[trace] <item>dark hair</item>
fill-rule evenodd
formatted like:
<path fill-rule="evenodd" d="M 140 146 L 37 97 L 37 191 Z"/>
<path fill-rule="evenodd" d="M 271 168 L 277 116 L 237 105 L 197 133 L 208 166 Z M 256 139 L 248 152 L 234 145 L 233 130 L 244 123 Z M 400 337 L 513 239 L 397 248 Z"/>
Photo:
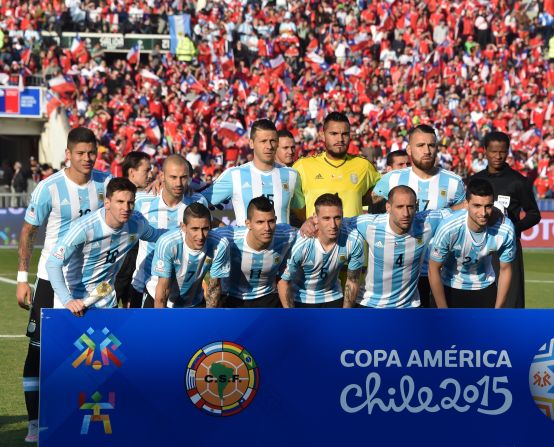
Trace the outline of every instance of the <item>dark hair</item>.
<path fill-rule="evenodd" d="M 476 178 L 471 180 L 468 184 L 466 190 L 466 200 L 469 200 L 472 195 L 483 197 L 492 196 L 494 199 L 494 191 L 492 186 L 490 182 L 484 179 L 480 179 Z"/>
<path fill-rule="evenodd" d="M 290 131 L 286 129 L 281 129 L 283 130 L 279 130 L 277 133 L 278 138 L 290 138 L 294 140 L 294 136 L 293 135 Z"/>
<path fill-rule="evenodd" d="M 205 218 L 211 221 L 211 215 L 209 210 L 203 203 L 195 202 L 186 207 L 183 216 L 183 221 L 186 226 L 191 218 Z"/>
<path fill-rule="evenodd" d="M 483 144 L 486 150 L 487 149 L 489 145 L 492 141 L 504 143 L 506 144 L 506 149 L 509 149 L 510 145 L 510 138 L 506 133 L 498 131 L 493 131 L 488 133 L 484 136 Z"/>
<path fill-rule="evenodd" d="M 342 209 L 343 207 L 341 198 L 336 194 L 326 193 L 319 196 L 316 200 L 314 206 L 315 206 L 316 214 L 321 206 L 334 206 L 338 207 Z"/>
<path fill-rule="evenodd" d="M 106 198 L 111 198 L 115 192 L 120 191 L 129 191 L 136 195 L 137 188 L 129 179 L 121 177 L 111 178 L 106 188 Z"/>
<path fill-rule="evenodd" d="M 388 203 L 392 202 L 395 195 L 400 192 L 404 192 L 411 193 L 413 196 L 415 201 L 417 201 L 417 195 L 415 191 L 410 187 L 405 185 L 399 185 L 394 187 L 389 191 L 388 198 Z"/>
<path fill-rule="evenodd" d="M 386 159 L 386 165 L 388 166 L 392 166 L 396 157 L 404 156 L 408 156 L 407 152 L 404 150 L 399 150 L 388 153 Z"/>
<path fill-rule="evenodd" d="M 267 119 L 259 119 L 254 122 L 251 127 L 250 134 L 250 139 L 254 140 L 256 132 L 259 130 L 264 130 L 277 131 L 275 125 L 271 120 Z"/>
<path fill-rule="evenodd" d="M 323 127 L 324 131 L 326 129 L 329 122 L 339 122 L 346 123 L 350 128 L 350 123 L 348 118 L 347 115 L 341 112 L 330 112 L 325 118 L 323 123 Z"/>
<path fill-rule="evenodd" d="M 127 154 L 124 159 L 122 165 L 122 169 L 123 177 L 128 178 L 129 174 L 129 171 L 131 168 L 137 170 L 142 160 L 146 160 L 150 163 L 150 156 L 143 152 L 134 151 Z"/>
<path fill-rule="evenodd" d="M 67 140 L 67 148 L 71 150 L 79 143 L 92 143 L 96 149 L 97 143 L 96 137 L 90 129 L 83 127 L 78 127 L 71 130 L 68 135 Z"/>
<path fill-rule="evenodd" d="M 265 212 L 274 212 L 274 202 L 268 198 L 264 196 L 260 196 L 251 200 L 248 206 L 247 211 L 247 219 L 251 219 L 252 215 L 255 210 Z"/>
<path fill-rule="evenodd" d="M 408 133 L 408 141 L 410 141 L 414 133 L 420 132 L 428 134 L 432 134 L 435 138 L 436 141 L 436 135 L 435 130 L 432 126 L 425 124 L 420 124 L 410 129 Z"/>

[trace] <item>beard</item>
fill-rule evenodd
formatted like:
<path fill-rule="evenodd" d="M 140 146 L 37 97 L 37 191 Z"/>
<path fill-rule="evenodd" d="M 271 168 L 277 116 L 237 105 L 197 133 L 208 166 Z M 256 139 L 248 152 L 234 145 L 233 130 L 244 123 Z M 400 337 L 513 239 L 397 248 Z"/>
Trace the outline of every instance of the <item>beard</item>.
<path fill-rule="evenodd" d="M 434 159 L 427 161 L 418 160 L 412 159 L 412 164 L 422 171 L 428 171 L 435 167 L 435 163 L 435 159 Z"/>

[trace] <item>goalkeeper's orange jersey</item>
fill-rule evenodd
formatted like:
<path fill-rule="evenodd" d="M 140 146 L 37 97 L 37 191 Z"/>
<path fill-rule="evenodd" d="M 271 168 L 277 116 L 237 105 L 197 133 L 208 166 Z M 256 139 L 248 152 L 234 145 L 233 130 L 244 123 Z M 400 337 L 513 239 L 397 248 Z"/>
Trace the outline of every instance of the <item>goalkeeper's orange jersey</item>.
<path fill-rule="evenodd" d="M 312 216 L 315 210 L 314 205 L 316 198 L 325 193 L 337 193 L 342 200 L 344 217 L 352 217 L 362 214 L 362 197 L 380 180 L 380 175 L 369 161 L 363 157 L 348 155 L 342 160 L 330 160 L 323 151 L 318 155 L 299 159 L 293 166 L 300 174 L 303 193 L 306 205 L 306 217 Z"/>

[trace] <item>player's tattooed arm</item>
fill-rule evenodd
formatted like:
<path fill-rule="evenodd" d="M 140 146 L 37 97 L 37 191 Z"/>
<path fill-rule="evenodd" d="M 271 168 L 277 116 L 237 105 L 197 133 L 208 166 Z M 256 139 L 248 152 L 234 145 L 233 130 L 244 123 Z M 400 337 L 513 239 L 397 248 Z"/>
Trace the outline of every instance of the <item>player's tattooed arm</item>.
<path fill-rule="evenodd" d="M 289 281 L 282 279 L 280 279 L 277 284 L 278 294 L 283 308 L 295 308 L 294 301 L 294 296 L 293 296 Z"/>
<path fill-rule="evenodd" d="M 219 278 L 215 278 L 207 277 L 206 299 L 206 308 L 215 308 L 221 306 L 220 297 L 221 299 L 221 283 Z"/>
<path fill-rule="evenodd" d="M 35 239 L 39 229 L 39 227 L 30 224 L 26 222 L 24 222 L 20 235 L 19 250 L 18 249 L 19 258 L 18 271 L 23 271 L 27 272 L 29 270 L 29 266 L 30 260 L 34 246 Z"/>
<path fill-rule="evenodd" d="M 367 193 L 363 200 L 364 201 L 364 205 L 370 205 L 374 206 L 384 201 L 385 199 L 384 197 L 377 195 L 373 189 Z M 370 194 L 370 198 L 366 197 Z"/>
<path fill-rule="evenodd" d="M 158 281 L 155 292 L 154 307 L 157 308 L 163 308 L 167 307 L 167 303 L 170 289 L 170 278 L 166 278 L 158 277 Z"/>
<path fill-rule="evenodd" d="M 356 270 L 347 270 L 347 277 L 344 289 L 344 295 L 343 308 L 353 308 L 354 304 L 359 291 L 359 283 L 361 268 Z"/>

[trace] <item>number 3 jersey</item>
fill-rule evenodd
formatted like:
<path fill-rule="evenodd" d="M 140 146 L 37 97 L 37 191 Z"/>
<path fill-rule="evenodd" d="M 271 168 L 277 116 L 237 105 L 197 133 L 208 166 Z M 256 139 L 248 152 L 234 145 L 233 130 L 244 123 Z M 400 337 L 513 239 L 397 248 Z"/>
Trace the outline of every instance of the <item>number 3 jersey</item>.
<path fill-rule="evenodd" d="M 391 229 L 389 221 L 389 214 L 370 214 L 344 219 L 343 224 L 358 231 L 364 238 L 368 244 L 368 264 L 363 299 L 358 300 L 359 304 L 368 307 L 383 308 L 416 307 L 420 305 L 419 295 L 417 286 L 422 263 L 430 240 L 442 220 L 451 214 L 451 210 L 438 210 L 417 213 L 408 232 L 402 235 L 396 233 Z"/>
<path fill-rule="evenodd" d="M 491 253 L 498 252 L 500 262 L 511 263 L 515 259 L 516 253 L 515 234 L 512 222 L 506 218 L 503 223 L 500 218 L 493 226 L 487 226 L 485 231 L 478 233 L 472 232 L 467 225 L 468 214 L 467 210 L 459 210 L 441 224 L 438 229 L 431 245 L 430 258 L 435 261 L 443 264 L 441 272 L 441 278 L 444 285 L 452 288 L 466 290 L 481 290 L 491 285 L 496 279 L 491 262 Z"/>
<path fill-rule="evenodd" d="M 88 296 L 100 283 L 105 281 L 113 285 L 117 273 L 126 254 L 136 243 L 138 239 L 155 242 L 164 230 L 157 230 L 151 227 L 143 216 L 135 211 L 121 229 L 114 229 L 106 224 L 105 217 L 105 209 L 100 209 L 76 221 L 68 233 L 54 247 L 48 259 L 46 266 L 49 277 L 55 292 L 55 300 L 54 307 L 61 307 L 71 299 L 82 299 Z M 116 303 L 115 291 L 105 298 L 96 303 L 94 307 L 114 307 Z M 62 270 L 63 274 L 61 285 L 59 281 Z"/>
<path fill-rule="evenodd" d="M 259 251 L 255 250 L 248 245 L 246 238 L 249 230 L 245 227 L 235 227 L 229 226 L 212 230 L 217 236 L 224 237 L 230 242 L 230 256 L 231 266 L 229 278 L 223 280 L 222 287 L 223 292 L 234 298 L 248 300 L 260 298 L 266 295 L 276 292 L 276 277 L 283 272 L 289 254 L 296 237 L 296 229 L 286 224 L 277 224 L 272 242 L 267 249 Z"/>
<path fill-rule="evenodd" d="M 110 174 L 99 171 L 93 170 L 89 182 L 84 185 L 78 185 L 67 177 L 65 170 L 61 170 L 39 183 L 33 192 L 25 216 L 25 222 L 38 227 L 48 220 L 44 245 L 39 262 L 37 276 L 42 279 L 49 280 L 45 265 L 52 249 L 68 231 L 73 221 L 104 206 L 104 197 L 107 184 L 111 178 Z"/>

